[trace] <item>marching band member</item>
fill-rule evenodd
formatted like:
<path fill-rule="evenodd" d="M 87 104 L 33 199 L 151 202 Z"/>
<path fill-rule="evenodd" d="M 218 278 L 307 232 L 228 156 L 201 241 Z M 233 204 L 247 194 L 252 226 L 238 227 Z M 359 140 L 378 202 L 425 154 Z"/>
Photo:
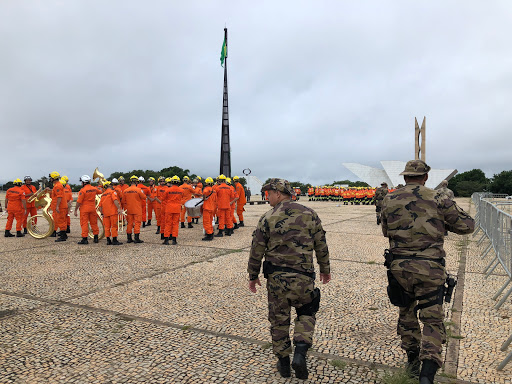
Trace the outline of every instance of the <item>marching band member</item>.
<path fill-rule="evenodd" d="M 218 176 L 218 182 L 220 183 L 216 191 L 217 195 L 217 213 L 219 220 L 219 228 L 218 233 L 215 237 L 223 237 L 224 228 L 226 227 L 226 235 L 229 236 L 233 233 L 233 223 L 230 216 L 231 210 L 231 205 L 233 202 L 235 197 L 234 192 L 226 183 L 226 176 L 222 174 Z"/>
<path fill-rule="evenodd" d="M 206 187 L 203 191 L 203 196 L 204 202 L 202 207 L 203 209 L 203 227 L 205 231 L 205 237 L 202 238 L 203 241 L 209 241 L 213 240 L 214 234 L 214 229 L 212 225 L 214 211 L 215 211 L 217 200 L 217 196 L 215 192 L 212 187 L 214 183 L 213 179 L 209 176 L 205 181 Z"/>
<path fill-rule="evenodd" d="M 155 214 L 157 223 L 157 227 L 156 234 L 161 234 L 163 238 L 163 232 L 161 233 L 161 227 L 162 219 L 162 201 L 167 187 L 165 183 L 165 179 L 162 175 L 158 179 L 159 185 L 155 189 L 155 194 L 153 202 L 153 209 L 155 210 Z"/>
<path fill-rule="evenodd" d="M 88 244 L 89 224 L 91 228 L 94 238 L 94 243 L 98 243 L 99 239 L 98 237 L 99 233 L 98 220 L 98 216 L 96 210 L 96 195 L 101 194 L 98 188 L 91 185 L 91 178 L 87 175 L 83 175 L 80 179 L 82 186 L 81 190 L 79 192 L 77 202 L 75 206 L 74 215 L 76 218 L 78 209 L 80 209 L 80 221 L 82 240 L 77 244 Z"/>
<path fill-rule="evenodd" d="M 194 198 L 199 198 L 203 196 L 202 189 L 202 187 L 199 187 L 199 181 L 196 177 L 193 181 L 193 182 L 192 186 L 194 190 L 193 195 Z M 192 217 L 192 222 L 198 224 L 199 216 L 195 217 Z"/>
<path fill-rule="evenodd" d="M 149 196 L 150 192 L 149 188 L 142 183 L 146 180 L 141 175 L 138 179 L 140 183 L 136 186 L 145 194 L 146 198 L 142 202 L 141 200 L 142 216 L 142 226 L 144 229 L 146 225 L 147 205 L 147 197 Z"/>
<path fill-rule="evenodd" d="M 121 192 L 123 192 L 129 187 L 126 183 L 125 185 L 125 180 L 123 176 L 121 176 L 118 178 L 120 189 L 121 187 Z"/>
<path fill-rule="evenodd" d="M 232 184 L 232 182 L 231 178 L 227 178 L 226 180 L 226 184 L 231 188 L 234 194 L 235 198 L 231 203 L 230 208 L 229 219 L 231 223 L 232 221 L 233 227 L 233 229 L 238 229 L 238 225 L 235 218 L 234 214 L 236 206 L 236 202 L 238 201 L 239 197 L 236 191 L 236 190 Z M 232 232 L 229 234 L 225 234 L 228 235 L 233 234 L 233 231 L 229 231 Z"/>
<path fill-rule="evenodd" d="M 23 222 L 26 215 L 27 209 L 25 193 L 21 186 L 23 182 L 18 178 L 13 181 L 14 186 L 8 189 L 6 193 L 5 202 L 4 200 L 5 207 L 8 213 L 7 221 L 5 229 L 5 237 L 15 237 L 10 231 L 12 229 L 13 221 L 16 218 L 16 237 L 24 237 L 24 235 L 21 231 Z"/>
<path fill-rule="evenodd" d="M 56 230 L 59 229 L 59 237 L 54 241 L 58 242 L 67 241 L 67 236 L 66 232 L 67 228 L 66 217 L 68 204 L 66 198 L 64 189 L 60 181 L 60 174 L 55 171 L 49 174 L 49 177 L 53 184 L 53 188 L 51 191 L 51 197 L 52 201 L 50 207 L 53 217 L 55 225 L 55 231 L 51 236 L 55 238 L 57 234 Z M 47 192 L 51 189 L 46 188 Z"/>
<path fill-rule="evenodd" d="M 243 186 L 239 181 L 239 177 L 234 175 L 233 180 L 235 184 L 235 189 L 238 196 L 239 197 L 236 203 L 236 212 L 239 220 L 239 224 L 235 226 L 238 227 L 238 226 L 242 227 L 244 226 L 243 210 L 244 211 L 244 207 L 247 201 L 246 200 L 245 191 Z"/>
<path fill-rule="evenodd" d="M 153 215 L 153 211 L 155 211 L 155 215 L 156 217 L 156 212 L 154 200 L 155 200 L 156 194 L 155 178 L 153 177 L 149 177 L 148 179 L 149 183 L 149 188 L 148 186 L 149 192 L 147 206 L 147 221 L 146 226 L 150 226 Z"/>
<path fill-rule="evenodd" d="M 67 226 L 66 233 L 70 233 L 70 226 L 71 206 L 73 201 L 72 190 L 69 184 L 69 179 L 65 174 L 61 179 L 61 183 L 63 184 L 64 190 L 66 196 L 68 207 L 66 215 L 66 222 Z"/>
<path fill-rule="evenodd" d="M 140 238 L 140 230 L 142 219 L 142 202 L 146 202 L 146 196 L 141 189 L 136 186 L 139 180 L 137 176 L 134 175 L 130 177 L 130 186 L 123 191 L 123 206 L 127 211 L 127 225 L 126 229 L 127 237 L 127 243 L 144 243 Z M 132 230 L 134 233 L 135 240 L 132 239 Z"/>
<path fill-rule="evenodd" d="M 165 222 L 164 240 L 163 245 L 169 245 L 169 241 L 171 238 L 173 246 L 177 244 L 177 239 L 179 231 L 179 227 L 180 215 L 184 197 L 184 189 L 178 185 L 180 182 L 180 178 L 175 175 L 170 180 L 171 185 L 165 193 L 164 201 L 165 207 L 165 213 L 166 217 Z"/>
<path fill-rule="evenodd" d="M 107 239 L 107 245 L 120 245 L 124 244 L 118 241 L 118 215 L 122 214 L 122 210 L 117 193 L 113 188 L 110 181 L 105 181 L 103 184 L 105 191 L 101 196 L 100 205 L 100 210 L 103 216 L 103 222 L 105 230 L 105 235 Z M 112 242 L 110 237 L 112 234 Z"/>
<path fill-rule="evenodd" d="M 181 214 L 180 220 L 181 222 L 181 228 L 185 228 L 185 217 L 186 209 L 184 204 L 189 200 L 191 199 L 194 192 L 194 188 L 189 184 L 190 180 L 189 176 L 184 176 L 183 179 L 183 183 L 180 187 L 183 191 L 183 196 Z M 188 228 L 193 228 L 192 222 L 192 218 L 191 217 L 187 215 Z"/>
<path fill-rule="evenodd" d="M 26 200 L 28 200 L 31 196 L 37 192 L 36 187 L 32 183 L 32 178 L 29 176 L 25 176 L 24 179 L 25 184 L 21 187 L 24 191 Z M 27 210 L 23 220 L 24 235 L 28 233 L 27 229 L 27 225 L 28 215 L 30 214 L 31 217 L 37 215 L 37 210 L 35 207 L 35 203 L 34 201 L 30 203 L 26 201 Z M 36 224 L 37 219 L 34 219 L 34 224 Z"/>

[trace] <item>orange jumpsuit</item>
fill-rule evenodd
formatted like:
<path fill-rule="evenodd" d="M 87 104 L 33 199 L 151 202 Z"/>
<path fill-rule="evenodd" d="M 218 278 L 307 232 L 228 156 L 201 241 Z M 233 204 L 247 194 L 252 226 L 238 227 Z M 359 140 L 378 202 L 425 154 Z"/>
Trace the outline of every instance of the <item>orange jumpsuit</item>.
<path fill-rule="evenodd" d="M 165 224 L 164 237 L 168 238 L 173 237 L 178 238 L 181 207 L 183 201 L 184 191 L 182 187 L 177 185 L 173 185 L 167 188 L 164 198 L 165 210 Z"/>
<path fill-rule="evenodd" d="M 146 222 L 147 208 L 147 199 L 143 199 L 145 200 L 141 201 L 142 215 L 142 221 Z M 150 192 L 149 188 L 141 183 L 140 183 L 136 186 L 144 193 L 146 197 L 150 194 Z"/>
<path fill-rule="evenodd" d="M 243 216 L 244 206 L 245 205 L 247 201 L 246 200 L 245 192 L 244 188 L 241 183 L 237 182 L 235 184 L 235 188 L 239 198 L 237 202 L 236 203 L 236 212 L 240 222 L 243 222 L 244 220 Z"/>
<path fill-rule="evenodd" d="M 135 234 L 140 234 L 140 230 L 142 219 L 142 201 L 146 201 L 146 195 L 136 186 L 129 186 L 123 193 L 123 206 L 127 211 L 127 221 L 126 234 L 132 234 L 132 229 Z"/>
<path fill-rule="evenodd" d="M 64 187 L 67 203 L 68 203 L 73 200 L 72 191 L 72 190 L 69 184 L 67 182 L 66 185 Z M 70 227 L 70 213 L 68 208 L 68 210 L 66 216 L 66 222 L 68 227 Z M 69 207 L 69 205 L 67 206 Z"/>
<path fill-rule="evenodd" d="M 215 192 L 211 186 L 207 186 L 203 192 L 204 199 L 205 199 L 202 207 L 203 211 L 203 227 L 205 231 L 205 234 L 213 234 L 214 230 L 212 224 L 213 218 L 213 214 L 215 210 L 217 201 L 217 196 Z"/>
<path fill-rule="evenodd" d="M 165 230 L 166 216 L 166 204 L 164 201 L 166 193 L 169 187 L 166 185 L 158 185 L 157 190 L 156 196 L 160 201 L 161 203 L 156 202 L 155 209 L 156 214 L 157 218 L 157 226 L 160 227 L 160 234 L 164 234 Z"/>
<path fill-rule="evenodd" d="M 119 187 L 120 187 L 122 192 L 123 192 L 128 188 L 130 187 L 128 185 L 123 183 L 124 184 L 119 183 Z"/>
<path fill-rule="evenodd" d="M 147 204 L 147 221 L 148 221 L 152 220 L 153 215 L 153 211 L 155 212 L 155 216 L 158 222 L 158 215 L 155 208 L 156 208 L 157 201 L 152 201 L 148 199 Z M 148 196 L 153 199 L 156 197 L 157 187 L 156 185 L 149 185 L 151 186 L 147 187 L 149 190 L 149 194 Z"/>
<path fill-rule="evenodd" d="M 237 202 L 235 202 L 231 204 L 230 209 L 230 219 L 233 224 L 237 223 L 236 219 L 235 218 L 235 211 L 237 204 Z M 235 198 L 239 198 L 239 196 L 234 186 L 230 185 L 229 186 L 232 190 L 234 192 L 234 196 Z"/>
<path fill-rule="evenodd" d="M 7 208 L 8 215 L 5 230 L 9 231 L 12 229 L 13 221 L 16 218 L 16 231 L 21 231 L 25 215 L 25 210 L 24 210 L 22 201 L 26 200 L 25 193 L 22 187 L 18 186 L 13 187 L 8 189 L 6 193 L 6 199 L 8 203 Z"/>
<path fill-rule="evenodd" d="M 219 187 L 219 184 L 215 184 L 212 186 L 212 190 L 216 193 Z M 214 217 L 218 216 L 217 215 L 218 204 L 216 202 L 215 208 L 213 214 Z"/>
<path fill-rule="evenodd" d="M 101 196 L 100 205 L 102 210 L 103 218 L 103 222 L 105 230 L 105 237 L 118 237 L 118 209 L 115 204 L 115 200 L 119 202 L 118 196 L 115 190 L 111 189 L 107 189 Z"/>
<path fill-rule="evenodd" d="M 202 188 L 198 187 L 199 183 L 194 189 L 193 197 L 196 198 L 202 197 Z M 198 218 L 201 216 L 194 216 L 196 217 L 191 217 L 194 218 Z"/>
<path fill-rule="evenodd" d="M 180 219 L 181 223 L 184 223 L 185 219 L 186 208 L 184 206 L 185 202 L 186 202 L 191 199 L 194 192 L 194 189 L 192 185 L 185 183 L 180 186 L 180 187 L 183 191 L 183 197 L 182 202 L 181 215 Z M 191 217 L 187 215 L 187 222 L 189 223 L 193 222 Z"/>
<path fill-rule="evenodd" d="M 67 212 L 67 200 L 65 194 L 64 188 L 60 182 L 61 181 L 56 181 L 54 185 L 51 196 L 52 200 L 50 207 L 53 213 L 53 217 L 55 225 L 55 229 L 58 229 L 65 232 L 67 228 L 66 218 Z M 61 199 L 58 207 L 57 206 L 57 202 L 59 198 Z M 57 213 L 57 207 L 59 210 Z"/>
<path fill-rule="evenodd" d="M 23 220 L 23 228 L 27 228 L 27 223 L 28 215 L 33 216 L 37 215 L 37 210 L 35 207 L 35 201 L 34 201 L 30 203 L 28 201 L 26 202 L 27 210 Z M 29 195 L 36 193 L 37 191 L 35 186 L 31 184 L 27 185 L 28 184 L 24 184 L 21 188 L 22 188 L 24 192 L 27 199 L 28 199 Z M 37 217 L 36 219 L 35 217 L 33 225 L 37 223 Z"/>
<path fill-rule="evenodd" d="M 121 205 L 121 207 L 123 207 L 122 202 L 123 193 L 122 189 L 120 185 L 116 185 L 115 187 L 114 185 L 114 190 L 117 194 L 119 201 Z"/>
<path fill-rule="evenodd" d="M 231 207 L 230 202 L 235 198 L 234 189 L 233 189 L 225 183 L 223 181 L 218 187 L 216 192 L 217 194 L 217 213 L 219 220 L 219 230 L 223 230 L 225 226 L 229 229 L 233 228 L 233 222 L 230 217 L 231 211 Z"/>
<path fill-rule="evenodd" d="M 92 230 L 94 236 L 99 234 L 98 217 L 96 210 L 96 195 L 100 194 L 100 192 L 97 188 L 90 185 L 91 184 L 86 184 L 80 191 L 78 195 L 77 203 L 80 203 L 79 209 L 80 211 L 80 222 L 81 228 L 82 238 L 87 238 L 89 231 L 89 224 Z"/>

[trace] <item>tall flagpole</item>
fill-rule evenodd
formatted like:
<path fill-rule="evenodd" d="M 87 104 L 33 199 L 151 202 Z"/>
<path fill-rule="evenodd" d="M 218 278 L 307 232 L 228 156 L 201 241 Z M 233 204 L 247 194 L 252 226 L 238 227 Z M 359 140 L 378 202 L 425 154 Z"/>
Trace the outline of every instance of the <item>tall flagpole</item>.
<path fill-rule="evenodd" d="M 220 173 L 227 177 L 231 177 L 230 143 L 229 136 L 229 123 L 228 100 L 227 72 L 227 28 L 224 28 L 225 55 L 224 58 L 224 79 L 223 96 L 222 119 L 221 149 L 220 166 Z"/>

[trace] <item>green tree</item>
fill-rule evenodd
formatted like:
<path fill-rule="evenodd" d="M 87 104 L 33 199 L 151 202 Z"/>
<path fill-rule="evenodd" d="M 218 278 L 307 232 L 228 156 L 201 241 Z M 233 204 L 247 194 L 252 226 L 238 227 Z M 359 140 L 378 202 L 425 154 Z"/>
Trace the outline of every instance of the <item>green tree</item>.
<path fill-rule="evenodd" d="M 484 172 L 479 169 L 473 169 L 473 170 L 461 173 L 454 176 L 449 182 L 448 187 L 454 192 L 455 196 L 463 197 L 467 197 L 471 196 L 475 192 L 480 192 L 488 190 L 489 181 L 486 177 Z"/>
<path fill-rule="evenodd" d="M 491 180 L 490 184 L 489 189 L 492 193 L 512 195 L 512 170 L 508 171 L 503 171 L 499 174 L 495 174 Z"/>

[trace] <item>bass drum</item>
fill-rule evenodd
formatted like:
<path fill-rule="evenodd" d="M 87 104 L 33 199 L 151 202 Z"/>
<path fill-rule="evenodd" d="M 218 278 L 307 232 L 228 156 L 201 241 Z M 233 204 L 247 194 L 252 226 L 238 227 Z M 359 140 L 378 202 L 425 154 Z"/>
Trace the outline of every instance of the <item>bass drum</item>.
<path fill-rule="evenodd" d="M 203 204 L 203 199 L 201 198 L 194 198 L 189 200 L 184 204 L 187 211 L 187 215 L 190 217 L 201 217 L 202 213 L 201 208 Z"/>
<path fill-rule="evenodd" d="M 54 224 L 53 220 L 49 219 L 45 216 L 41 214 L 39 214 L 30 217 L 27 221 L 27 230 L 29 234 L 33 237 L 37 239 L 42 239 L 50 236 L 54 231 Z"/>
<path fill-rule="evenodd" d="M 105 235 L 105 231 L 103 222 L 99 216 L 98 215 L 97 219 L 99 230 L 98 238 L 99 240 L 103 239 Z M 90 224 L 88 224 L 89 231 L 88 234 L 90 238 L 94 238 L 93 232 L 92 231 L 92 227 L 91 229 Z"/>

